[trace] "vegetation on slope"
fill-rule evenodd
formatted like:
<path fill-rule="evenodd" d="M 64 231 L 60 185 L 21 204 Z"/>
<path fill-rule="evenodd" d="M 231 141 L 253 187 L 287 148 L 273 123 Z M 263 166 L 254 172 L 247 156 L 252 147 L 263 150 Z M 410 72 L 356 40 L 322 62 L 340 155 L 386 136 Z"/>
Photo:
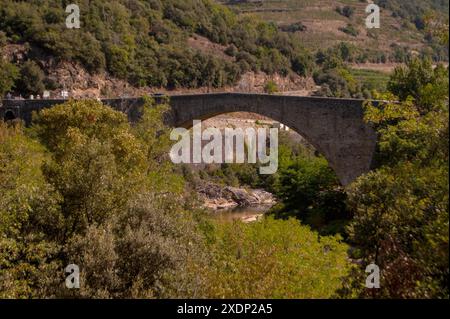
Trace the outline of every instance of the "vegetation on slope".
<path fill-rule="evenodd" d="M 429 60 L 414 59 L 405 67 L 397 68 L 387 84 L 389 93 L 377 97 L 383 100 L 401 102 L 382 104 L 378 106 L 367 105 L 366 118 L 378 131 L 379 141 L 376 159 L 378 168 L 361 177 L 346 189 L 340 188 L 336 177 L 324 159 L 302 145 L 295 145 L 283 136 L 280 141 L 278 172 L 270 177 L 259 177 L 257 165 L 225 165 L 221 168 L 209 172 L 210 177 L 230 183 L 237 182 L 252 187 L 262 187 L 272 192 L 278 197 L 279 203 L 271 210 L 270 215 L 277 219 L 295 218 L 323 235 L 340 234 L 352 248 L 350 257 L 359 262 L 340 289 L 341 297 L 410 298 L 448 298 L 449 254 L 449 215 L 448 199 L 449 189 L 448 170 L 449 166 L 448 105 L 449 86 L 447 69 L 441 65 L 435 68 Z M 365 289 L 366 267 L 373 262 L 381 268 L 381 289 L 373 290 Z"/>
<path fill-rule="evenodd" d="M 394 62 L 405 62 L 397 56 L 396 52 L 400 50 L 411 53 L 416 51 L 437 61 L 448 60 L 448 49 L 440 43 L 432 31 L 426 28 L 427 21 L 431 15 L 434 21 L 438 20 L 448 24 L 448 1 L 437 0 L 393 1 L 379 0 L 375 2 L 381 6 L 381 29 L 366 29 L 365 24 L 367 1 L 355 0 L 336 1 L 324 0 L 308 1 L 304 0 L 262 1 L 221 1 L 242 14 L 252 14 L 260 17 L 266 21 L 273 21 L 283 30 L 295 32 L 296 36 L 308 48 L 314 50 L 332 47 L 341 42 L 346 41 L 366 52 L 368 62 L 379 62 L 376 56 L 385 55 L 385 61 Z"/>
<path fill-rule="evenodd" d="M 49 68 L 57 67 L 59 62 L 68 61 L 77 62 L 92 74 L 106 72 L 114 78 L 123 80 L 135 87 L 196 88 L 201 87 L 219 88 L 236 83 L 245 72 L 260 71 L 270 74 L 312 76 L 322 88 L 318 95 L 342 97 L 370 97 L 374 88 L 372 84 L 360 83 L 354 79 L 346 64 L 371 62 L 382 63 L 393 61 L 403 63 L 411 59 L 417 49 L 415 45 L 404 46 L 393 42 L 405 43 L 402 39 L 390 42 L 383 40 L 379 32 L 393 32 L 394 27 L 365 31 L 366 42 L 353 42 L 353 36 L 345 38 L 335 37 L 335 41 L 330 45 L 320 39 L 323 32 L 319 29 L 314 31 L 314 38 L 321 43 L 320 48 L 310 47 L 301 34 L 312 31 L 299 21 L 293 21 L 290 26 L 279 25 L 264 16 L 260 17 L 256 14 L 238 14 L 226 7 L 211 0 L 196 1 L 192 0 L 111 1 L 95 0 L 80 3 L 81 17 L 81 29 L 66 29 L 65 1 L 56 0 L 36 1 L 20 1 L 0 0 L 0 47 L 19 45 L 26 47 L 26 55 L 17 60 L 7 61 L 0 57 L 0 92 L 2 96 L 12 90 L 23 96 L 41 94 L 44 89 L 54 90 L 63 88 L 64 83 L 57 83 L 53 77 L 49 77 Z M 344 22 L 333 30 L 340 28 L 356 35 L 363 24 L 360 5 L 356 2 L 332 8 L 331 12 Z M 448 49 L 437 41 L 434 33 L 426 28 L 420 31 L 425 40 L 413 38 L 408 43 L 421 43 L 419 53 L 423 57 L 441 60 L 448 56 Z M 188 40 L 194 35 L 201 35 L 224 50 L 219 55 L 196 48 Z M 276 4 L 285 7 L 300 5 L 308 13 L 308 3 L 292 3 L 285 1 Z M 381 45 L 390 44 L 388 50 L 380 50 Z M 330 17 L 319 17 L 326 24 Z M 401 6 L 400 10 L 409 10 L 410 6 Z M 409 29 L 401 25 L 400 30 Z"/>
<path fill-rule="evenodd" d="M 182 177 L 167 161 L 168 133 L 161 120 L 165 106 L 156 107 L 149 102 L 140 123 L 131 127 L 124 114 L 116 112 L 96 101 L 73 101 L 42 112 L 37 116 L 31 129 L 24 128 L 18 123 L 0 124 L 0 298 L 72 297 L 159 298 L 163 297 L 322 298 L 339 295 L 345 297 L 413 298 L 448 298 L 449 247 L 448 114 L 448 68 L 434 67 L 429 59 L 410 59 L 406 67 L 396 69 L 386 86 L 389 92 L 380 99 L 400 102 L 367 106 L 366 119 L 375 126 L 379 135 L 377 158 L 378 168 L 361 177 L 344 192 L 324 159 L 302 148 L 298 149 L 285 143 L 280 148 L 280 169 L 277 175 L 265 178 L 258 177 L 255 166 L 224 166 L 217 174 L 253 185 L 266 187 L 276 193 L 282 201 L 269 218 L 251 225 L 213 223 L 198 212 Z M 322 94 L 340 96 L 367 94 L 355 79 L 358 75 L 344 64 L 357 57 L 349 44 L 340 45 L 300 57 L 298 70 L 311 73 L 326 88 Z M 30 85 L 24 80 L 42 81 L 42 72 L 32 60 L 19 66 L 1 60 L 0 87 L 5 93 L 11 85 Z M 64 288 L 64 269 L 70 262 L 81 266 L 82 288 L 74 292 Z M 365 288 L 365 267 L 374 261 L 381 269 L 381 289 L 374 291 Z M 323 234 L 341 233 L 352 247 L 351 258 L 359 260 L 359 266 L 350 267 L 346 253 L 347 247 L 338 236 L 321 237 L 304 223 Z M 32 46 L 38 47 L 27 25 L 37 22 L 26 18 L 16 25 L 10 20 L 12 30 L 21 30 Z M 174 29 L 190 30 L 188 21 L 175 25 Z M 97 53 L 105 57 L 104 68 L 109 68 L 107 53 L 102 49 Z M 7 31 L 7 42 L 13 40 L 14 31 Z M 448 34 L 442 34 L 442 41 L 448 45 Z"/>
<path fill-rule="evenodd" d="M 65 2 L 56 0 L 19 2 L 6 0 L 0 0 L 0 33 L 4 43 L 18 43 L 31 45 L 31 52 L 28 59 L 39 61 L 41 57 L 67 61 L 75 61 L 80 63 L 91 72 L 106 70 L 115 77 L 129 81 L 132 85 L 174 88 L 219 87 L 234 83 L 245 72 L 251 70 L 285 75 L 298 70 L 294 65 L 305 52 L 298 42 L 289 34 L 280 32 L 273 24 L 264 22 L 255 17 L 242 17 L 238 16 L 225 7 L 208 0 L 196 1 L 192 0 L 110 1 L 96 0 L 80 3 L 81 21 L 81 29 L 67 29 L 65 25 Z M 195 33 L 206 37 L 211 41 L 224 46 L 230 59 L 225 59 L 193 49 L 187 45 L 187 38 Z"/>

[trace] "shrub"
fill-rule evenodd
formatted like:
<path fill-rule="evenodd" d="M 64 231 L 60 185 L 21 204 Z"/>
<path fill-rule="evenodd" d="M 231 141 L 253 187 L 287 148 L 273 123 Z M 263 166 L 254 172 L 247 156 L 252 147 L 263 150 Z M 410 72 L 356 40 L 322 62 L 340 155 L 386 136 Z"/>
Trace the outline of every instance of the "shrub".
<path fill-rule="evenodd" d="M 15 81 L 19 78 L 19 72 L 18 68 L 14 65 L 8 62 L 3 60 L 3 58 L 0 58 L 0 98 L 4 96 L 7 93 L 11 91 L 14 86 Z"/>
<path fill-rule="evenodd" d="M 268 81 L 265 86 L 264 89 L 265 92 L 269 94 L 273 94 L 279 91 L 277 84 L 273 81 Z"/>
<path fill-rule="evenodd" d="M 180 273 L 188 256 L 192 258 L 203 252 L 201 235 L 196 230 L 196 223 L 191 214 L 183 210 L 183 186 L 180 179 L 165 165 L 157 162 L 161 145 L 155 142 L 157 135 L 161 137 L 162 109 L 145 105 L 143 118 L 135 129 L 130 126 L 125 115 L 95 101 L 71 101 L 39 113 L 30 132 L 37 140 L 24 135 L 21 128 L 0 126 L 0 160 L 3 168 L 0 172 L 1 187 L 3 194 L 0 200 L 0 265 L 0 296 L 9 297 L 117 297 L 158 297 L 165 284 L 165 277 L 173 272 Z M 83 287 L 75 292 L 63 288 L 63 268 L 74 261 L 82 268 Z M 171 194 L 169 201 L 164 194 Z"/>
<path fill-rule="evenodd" d="M 339 30 L 347 34 L 355 37 L 359 35 L 359 31 L 351 24 L 347 24 L 347 26 L 345 27 L 340 27 Z"/>
<path fill-rule="evenodd" d="M 293 33 L 298 32 L 302 32 L 307 30 L 307 28 L 303 23 L 299 21 L 299 22 L 294 23 L 287 26 L 282 26 L 281 29 L 282 31 L 287 32 Z"/>
<path fill-rule="evenodd" d="M 293 219 L 287 220 L 275 220 L 271 218 L 266 218 L 259 222 L 248 224 L 237 222 L 230 224 L 215 224 L 211 243 L 208 248 L 212 255 L 208 262 L 211 266 L 201 271 L 205 286 L 203 290 L 203 294 L 212 298 L 327 298 L 332 297 L 341 285 L 341 277 L 346 275 L 349 270 L 350 265 L 346 256 L 347 245 L 341 243 L 340 237 L 320 237 L 314 232 Z"/>
<path fill-rule="evenodd" d="M 355 11 L 353 7 L 347 6 L 343 6 L 345 7 L 337 7 L 336 10 L 338 13 L 348 18 L 351 18 L 353 16 L 354 12 Z"/>
<path fill-rule="evenodd" d="M 2 31 L 0 31 L 0 48 L 7 44 L 7 40 L 8 40 L 6 33 Z"/>
<path fill-rule="evenodd" d="M 30 60 L 24 63 L 20 70 L 20 78 L 18 81 L 16 86 L 19 91 L 25 94 L 42 94 L 45 89 L 44 81 L 45 79 L 45 74 L 36 62 Z"/>

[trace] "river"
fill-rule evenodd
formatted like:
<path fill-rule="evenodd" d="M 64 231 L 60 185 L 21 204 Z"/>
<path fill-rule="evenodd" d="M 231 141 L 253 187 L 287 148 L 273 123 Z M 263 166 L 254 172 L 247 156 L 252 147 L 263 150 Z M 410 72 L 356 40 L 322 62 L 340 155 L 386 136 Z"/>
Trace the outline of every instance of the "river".
<path fill-rule="evenodd" d="M 247 223 L 256 221 L 269 211 L 272 205 L 256 205 L 258 206 L 242 207 L 237 207 L 232 209 L 224 210 L 219 210 L 212 212 L 212 215 L 215 219 L 226 222 L 231 222 L 235 220 L 240 220 Z"/>

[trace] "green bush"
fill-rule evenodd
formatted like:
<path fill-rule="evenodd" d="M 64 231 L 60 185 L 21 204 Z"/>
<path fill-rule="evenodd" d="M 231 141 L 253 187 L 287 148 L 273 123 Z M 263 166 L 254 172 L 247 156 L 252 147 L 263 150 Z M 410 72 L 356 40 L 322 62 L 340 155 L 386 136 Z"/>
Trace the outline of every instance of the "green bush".
<path fill-rule="evenodd" d="M 346 255 L 347 246 L 341 242 L 340 237 L 320 237 L 307 227 L 292 219 L 285 221 L 266 218 L 260 222 L 249 224 L 244 224 L 239 222 L 214 225 L 211 241 L 207 248 L 211 251 L 211 256 L 208 261 L 209 267 L 197 271 L 201 276 L 205 285 L 202 289 L 202 295 L 214 298 L 328 298 L 335 296 L 335 291 L 341 287 L 341 278 L 347 274 L 351 266 Z"/>
<path fill-rule="evenodd" d="M 20 78 L 17 83 L 16 88 L 23 94 L 38 94 L 42 95 L 42 94 L 45 89 L 44 81 L 45 79 L 45 75 L 41 68 L 33 61 L 26 61 L 22 66 L 20 70 Z"/>
<path fill-rule="evenodd" d="M 339 30 L 345 33 L 354 37 L 357 37 L 359 35 L 359 31 L 351 24 L 347 24 L 347 25 L 348 26 L 339 28 Z"/>
<path fill-rule="evenodd" d="M 415 99 L 419 108 L 425 112 L 433 108 L 437 101 L 445 100 L 449 96 L 448 81 L 448 72 L 443 65 L 438 65 L 435 69 L 430 60 L 420 60 L 416 58 L 410 61 L 407 68 L 403 67 L 396 68 L 388 84 L 389 91 L 401 98 L 403 100 L 407 99 L 409 96 Z"/>
<path fill-rule="evenodd" d="M 13 89 L 15 82 L 19 77 L 19 72 L 18 68 L 14 65 L 8 62 L 3 60 L 3 58 L 0 58 L 0 97 L 2 97 Z"/>
<path fill-rule="evenodd" d="M 1 48 L 5 45 L 6 45 L 8 39 L 5 32 L 1 31 L 0 32 L 0 48 Z"/>
<path fill-rule="evenodd" d="M 167 107 L 147 100 L 141 120 L 132 127 L 124 114 L 113 110 L 97 101 L 72 101 L 42 111 L 34 117 L 33 127 L 25 129 L 18 124 L 10 126 L 0 122 L 0 187 L 2 191 L 0 204 L 0 297 L 7 298 L 243 298 L 327 298 L 335 295 L 350 267 L 346 254 L 347 246 L 337 237 L 322 237 L 294 220 L 282 221 L 269 218 L 254 224 L 215 224 L 189 206 L 193 196 L 185 187 L 183 177 L 178 175 L 166 157 L 170 146 L 169 131 L 162 120 Z M 72 262 L 80 266 L 82 287 L 76 290 L 64 289 L 64 268 Z M 237 169 L 223 168 L 223 178 L 251 179 L 255 167 L 248 166 Z"/>
<path fill-rule="evenodd" d="M 287 32 L 295 33 L 296 32 L 302 32 L 307 30 L 307 28 L 303 23 L 299 21 L 299 22 L 294 23 L 286 26 L 282 26 L 281 29 L 282 31 Z"/>
<path fill-rule="evenodd" d="M 279 91 L 277 84 L 273 81 L 268 81 L 265 86 L 264 89 L 265 92 L 269 94 L 273 94 Z"/>

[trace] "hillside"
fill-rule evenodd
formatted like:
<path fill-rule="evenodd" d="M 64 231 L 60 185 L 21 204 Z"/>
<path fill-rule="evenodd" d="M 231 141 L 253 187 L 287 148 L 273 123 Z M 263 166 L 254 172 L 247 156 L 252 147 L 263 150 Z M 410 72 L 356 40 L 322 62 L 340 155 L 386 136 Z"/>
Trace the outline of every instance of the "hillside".
<path fill-rule="evenodd" d="M 192 88 L 220 88 L 236 84 L 243 75 L 249 72 L 262 72 L 268 75 L 280 74 L 286 76 L 298 73 L 291 65 L 293 60 L 304 52 L 295 39 L 278 31 L 268 24 L 253 18 L 239 17 L 226 8 L 208 0 L 197 1 L 193 0 L 109 1 L 95 0 L 81 4 L 81 28 L 68 30 L 65 25 L 66 12 L 60 0 L 19 2 L 0 0 L 0 42 L 4 59 L 20 68 L 27 67 L 21 73 L 33 74 L 38 83 L 23 83 L 12 71 L 2 76 L 13 82 L 16 92 L 24 94 L 37 93 L 44 87 L 55 90 L 65 87 L 69 89 L 84 83 L 80 89 L 88 90 L 99 86 L 103 95 L 122 93 L 129 86 L 136 88 L 152 87 L 169 89 Z M 3 93 L 9 90 L 3 88 Z"/>
<path fill-rule="evenodd" d="M 413 50 L 423 55 L 431 55 L 435 61 L 448 60 L 448 50 L 439 45 L 431 39 L 425 28 L 425 19 L 428 14 L 436 14 L 444 18 L 449 8 L 449 0 L 443 0 L 414 1 L 382 0 L 375 1 L 381 8 L 381 28 L 369 30 L 365 28 L 365 22 L 367 1 L 361 0 L 315 0 L 226 0 L 221 2 L 238 12 L 247 15 L 256 15 L 265 20 L 274 22 L 282 29 L 293 29 L 297 24 L 305 27 L 300 31 L 294 31 L 302 44 L 311 49 L 317 49 L 331 47 L 343 41 L 350 43 L 366 51 L 371 62 L 403 62 L 404 55 Z M 346 32 L 345 29 L 350 26 L 355 32 Z M 351 8 L 346 12 L 345 7 Z"/>
<path fill-rule="evenodd" d="M 359 81 L 363 72 L 356 73 L 347 67 L 353 64 L 378 63 L 402 63 L 416 54 L 439 61 L 448 59 L 448 49 L 438 44 L 437 40 L 419 23 L 413 24 L 410 16 L 418 16 L 409 7 L 395 6 L 395 1 L 386 2 L 382 20 L 387 26 L 378 31 L 363 30 L 364 3 L 348 0 L 339 2 L 326 0 L 312 1 L 225 1 L 221 4 L 211 0 L 122 0 L 110 1 L 96 0 L 80 3 L 81 29 L 68 29 L 65 24 L 67 15 L 64 1 L 55 0 L 18 2 L 10 0 L 0 0 L 0 96 L 12 91 L 16 95 L 42 94 L 45 89 L 56 95 L 67 89 L 72 97 L 99 96 L 138 95 L 151 91 L 184 90 L 212 91 L 216 90 L 269 92 L 286 91 L 310 94 L 318 83 L 322 89 L 314 94 L 333 96 L 370 96 L 371 91 L 385 87 L 386 74 L 370 73 L 371 81 Z M 423 12 L 429 9 L 435 13 L 448 7 L 448 2 L 430 1 L 430 7 L 424 7 Z M 345 6 L 349 6 L 353 13 L 347 14 Z"/>

